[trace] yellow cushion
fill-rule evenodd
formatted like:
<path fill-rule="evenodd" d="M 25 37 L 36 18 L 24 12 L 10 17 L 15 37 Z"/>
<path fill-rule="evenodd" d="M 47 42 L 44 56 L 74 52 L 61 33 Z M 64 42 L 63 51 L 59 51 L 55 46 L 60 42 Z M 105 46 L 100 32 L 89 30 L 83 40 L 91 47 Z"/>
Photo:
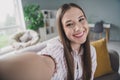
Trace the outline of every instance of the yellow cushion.
<path fill-rule="evenodd" d="M 111 66 L 110 60 L 108 52 L 106 43 L 106 39 L 102 38 L 104 39 L 102 39 L 95 41 L 91 42 L 91 44 L 95 47 L 97 55 L 97 66 L 95 74 L 95 78 L 98 77 L 99 77 L 106 74 L 113 72 Z"/>

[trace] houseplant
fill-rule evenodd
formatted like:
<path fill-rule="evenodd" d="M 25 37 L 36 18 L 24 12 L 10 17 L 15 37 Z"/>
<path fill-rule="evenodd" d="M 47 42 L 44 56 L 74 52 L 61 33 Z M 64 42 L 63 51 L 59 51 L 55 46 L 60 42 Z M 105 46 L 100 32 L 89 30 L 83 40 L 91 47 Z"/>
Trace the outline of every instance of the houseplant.
<path fill-rule="evenodd" d="M 44 19 L 43 21 L 44 18 L 42 13 L 40 9 L 40 6 L 36 4 L 31 4 L 24 6 L 24 16 L 26 23 L 27 29 L 31 29 L 37 31 L 39 31 L 37 30 L 41 27 L 44 27 Z"/>

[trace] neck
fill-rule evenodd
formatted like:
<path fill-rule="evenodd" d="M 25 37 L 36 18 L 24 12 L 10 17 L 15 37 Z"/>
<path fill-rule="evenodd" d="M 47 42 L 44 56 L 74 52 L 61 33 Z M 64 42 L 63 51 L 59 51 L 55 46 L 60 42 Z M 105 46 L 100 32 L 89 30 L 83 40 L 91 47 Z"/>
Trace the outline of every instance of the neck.
<path fill-rule="evenodd" d="M 79 53 L 79 50 L 81 46 L 81 45 L 76 43 L 75 45 L 75 43 L 71 43 L 71 46 L 73 50 L 77 50 Z"/>

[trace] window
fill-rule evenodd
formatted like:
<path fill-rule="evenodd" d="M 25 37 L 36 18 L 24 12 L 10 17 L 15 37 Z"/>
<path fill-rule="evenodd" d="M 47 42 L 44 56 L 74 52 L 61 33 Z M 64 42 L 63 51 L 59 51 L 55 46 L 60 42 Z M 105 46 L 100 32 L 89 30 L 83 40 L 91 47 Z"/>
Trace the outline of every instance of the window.
<path fill-rule="evenodd" d="M 24 20 L 23 11 L 22 7 L 21 0 L 2 0 L 0 3 L 0 48 L 2 48 L 8 45 L 9 45 L 10 41 L 9 43 L 9 37 L 16 32 L 20 30 L 21 30 L 25 29 L 25 25 Z"/>

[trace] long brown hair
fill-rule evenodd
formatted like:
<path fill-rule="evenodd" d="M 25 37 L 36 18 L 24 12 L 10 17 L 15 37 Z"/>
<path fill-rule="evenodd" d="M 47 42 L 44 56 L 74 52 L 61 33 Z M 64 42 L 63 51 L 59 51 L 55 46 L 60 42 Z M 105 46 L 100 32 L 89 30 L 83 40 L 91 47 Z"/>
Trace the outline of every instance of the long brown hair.
<path fill-rule="evenodd" d="M 66 60 L 67 66 L 67 70 L 68 68 L 67 73 L 67 80 L 74 80 L 74 60 L 72 54 L 71 55 L 72 48 L 70 44 L 70 41 L 65 34 L 62 23 L 62 20 L 63 16 L 67 10 L 72 9 L 70 8 L 75 7 L 79 9 L 83 12 L 84 16 L 86 17 L 84 12 L 82 8 L 79 6 L 73 3 L 68 3 L 70 4 L 65 4 L 61 6 L 58 10 L 56 17 L 58 29 L 59 35 L 61 40 L 64 47 L 64 55 Z M 90 80 L 91 76 L 91 61 L 90 48 L 89 39 L 87 35 L 87 39 L 86 42 L 82 44 L 82 45 L 84 49 L 84 53 L 82 57 L 83 65 L 83 80 Z"/>

